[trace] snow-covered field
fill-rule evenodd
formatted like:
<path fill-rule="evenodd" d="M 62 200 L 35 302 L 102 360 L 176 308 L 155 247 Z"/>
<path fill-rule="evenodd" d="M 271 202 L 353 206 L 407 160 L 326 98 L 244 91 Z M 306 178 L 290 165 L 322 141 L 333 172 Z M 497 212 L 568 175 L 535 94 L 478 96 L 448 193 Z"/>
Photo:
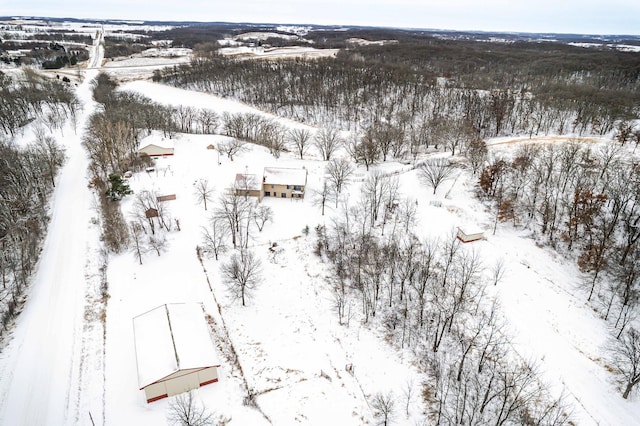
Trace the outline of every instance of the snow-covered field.
<path fill-rule="evenodd" d="M 229 56 L 247 58 L 293 58 L 297 57 L 306 58 L 335 57 L 340 49 L 318 49 L 310 47 L 292 46 L 286 47 L 270 48 L 264 47 L 238 46 L 236 47 L 226 47 L 220 48 L 218 52 L 222 55 Z"/>
<path fill-rule="evenodd" d="M 399 408 L 394 424 L 427 424 L 419 394 L 423 378 L 415 367 L 413 355 L 389 346 L 380 330 L 362 325 L 356 316 L 348 326 L 339 325 L 324 264 L 313 253 L 315 225 L 331 222 L 332 209 L 323 217 L 309 195 L 303 200 L 265 198 L 262 203 L 273 209 L 274 217 L 261 232 L 255 231 L 251 246 L 262 261 L 264 280 L 244 307 L 231 298 L 218 270 L 221 261 L 205 258 L 201 264 L 195 252 L 212 212 L 196 202 L 194 183 L 205 178 L 215 189 L 215 198 L 231 186 L 236 173 L 259 172 L 266 166 L 306 168 L 309 172 L 307 194 L 320 187 L 326 165 L 313 151 L 302 161 L 287 153 L 275 160 L 264 147 L 254 146 L 231 161 L 206 147 L 227 138 L 215 135 L 177 135 L 174 157 L 158 160 L 154 171 L 134 174 L 129 183 L 136 194 L 146 189 L 159 195 L 176 194 L 176 200 L 166 202 L 172 218 L 180 221 L 180 228 L 167 233 L 168 247 L 160 256 L 151 251 L 144 254 L 141 266 L 132 252 L 109 256 L 106 274 L 109 290 L 104 341 L 100 320 L 91 315 L 102 260 L 86 174 L 87 160 L 80 146 L 82 125 L 76 135 L 70 128 L 58 139 L 67 145 L 69 160 L 58 179 L 52 207 L 50 228 L 26 306 L 15 327 L 11 340 L 0 356 L 0 424 L 19 425 L 51 424 L 164 425 L 171 400 L 165 399 L 147 405 L 143 392 L 138 389 L 131 318 L 165 303 L 200 302 L 215 321 L 224 320 L 249 387 L 255 392 L 258 409 L 244 405 L 243 381 L 235 366 L 226 363 L 219 343 L 220 381 L 195 391 L 196 398 L 231 425 L 356 425 L 376 423 L 368 398 L 375 394 L 393 392 L 400 400 L 408 387 L 414 391 L 408 414 Z M 636 399 L 623 400 L 605 367 L 602 352 L 609 330 L 585 301 L 577 268 L 536 243 L 524 232 L 505 225 L 468 247 L 477 250 L 487 266 L 505 258 L 507 273 L 503 281 L 488 290 L 499 299 L 516 351 L 521 357 L 535 361 L 554 395 L 565 391 L 577 425 L 631 425 L 640 423 L 640 405 Z M 434 194 L 419 182 L 416 173 L 401 163 L 387 163 L 377 167 L 398 172 L 402 194 L 418 200 L 420 233 L 424 236 L 443 236 L 462 223 L 491 230 L 493 219 L 473 196 L 475 180 L 465 171 Z M 140 92 L 157 102 L 211 109 L 217 112 L 257 112 L 278 120 L 286 127 L 304 127 L 299 123 L 269 115 L 240 102 L 139 80 L 127 83 L 120 89 Z M 78 90 L 88 116 L 95 107 L 90 97 L 89 80 L 98 70 L 90 68 Z M 126 74 L 139 61 L 115 67 L 122 79 L 140 79 L 139 74 Z M 491 149 L 507 150 L 521 140 L 498 139 Z M 121 202 L 125 217 L 132 218 L 134 208 L 132 195 Z M 346 189 L 349 199 L 358 199 L 359 182 Z M 91 66 L 100 68 L 101 52 L 96 47 Z M 355 174 L 366 176 L 363 166 Z M 429 203 L 438 200 L 442 207 Z"/>

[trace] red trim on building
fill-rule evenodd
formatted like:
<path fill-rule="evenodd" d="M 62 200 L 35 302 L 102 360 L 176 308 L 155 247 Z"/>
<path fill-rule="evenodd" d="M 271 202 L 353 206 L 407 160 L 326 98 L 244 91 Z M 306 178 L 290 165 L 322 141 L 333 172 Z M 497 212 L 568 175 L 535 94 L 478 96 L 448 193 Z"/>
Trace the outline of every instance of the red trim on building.
<path fill-rule="evenodd" d="M 480 237 L 472 239 L 468 239 L 466 240 L 458 236 L 457 239 L 463 243 L 466 244 L 472 242 L 478 241 L 483 239 L 484 238 Z"/>
<path fill-rule="evenodd" d="M 153 398 L 148 399 L 147 402 L 148 403 L 149 403 L 165 398 L 169 397 L 168 396 L 168 394 L 164 394 Z"/>
<path fill-rule="evenodd" d="M 208 381 L 200 383 L 200 386 L 202 386 L 213 383 L 218 382 L 218 378 L 215 378 L 215 379 Z"/>

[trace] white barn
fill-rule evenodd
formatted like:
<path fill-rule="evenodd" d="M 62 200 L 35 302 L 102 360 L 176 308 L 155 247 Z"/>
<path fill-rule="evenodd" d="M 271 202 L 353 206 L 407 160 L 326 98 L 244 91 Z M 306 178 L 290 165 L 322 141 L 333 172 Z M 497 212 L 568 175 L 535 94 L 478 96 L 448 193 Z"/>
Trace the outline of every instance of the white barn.
<path fill-rule="evenodd" d="M 177 303 L 163 305 L 133 318 L 134 335 L 139 387 L 144 391 L 148 403 L 219 381 L 217 369 L 220 365 L 211 339 L 209 329 L 204 317 L 202 306 L 198 303 Z"/>
<path fill-rule="evenodd" d="M 146 154 L 150 157 L 155 158 L 165 157 L 174 155 L 174 144 L 173 140 L 165 140 L 165 138 L 160 138 L 154 135 L 152 135 L 142 140 L 139 145 L 138 150 L 138 155 Z"/>

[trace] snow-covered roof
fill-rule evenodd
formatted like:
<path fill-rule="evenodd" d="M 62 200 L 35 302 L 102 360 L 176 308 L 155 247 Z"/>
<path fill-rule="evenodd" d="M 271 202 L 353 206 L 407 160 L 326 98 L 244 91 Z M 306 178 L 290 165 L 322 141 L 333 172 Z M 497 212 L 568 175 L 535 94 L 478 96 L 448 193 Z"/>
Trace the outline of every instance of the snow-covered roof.
<path fill-rule="evenodd" d="M 476 225 L 466 225 L 462 226 L 459 226 L 458 229 L 459 231 L 464 233 L 466 235 L 470 235 L 483 234 L 484 230 Z"/>
<path fill-rule="evenodd" d="M 244 174 L 238 173 L 240 174 L 236 174 L 235 183 L 236 189 L 257 190 L 261 190 L 262 186 L 259 178 L 254 174 Z"/>
<path fill-rule="evenodd" d="M 204 318 L 202 306 L 198 303 L 177 303 L 162 305 L 152 310 L 133 318 L 134 337 L 138 371 L 138 381 L 141 389 L 180 370 L 215 366 L 219 365 L 206 322 Z"/>
<path fill-rule="evenodd" d="M 167 149 L 174 148 L 174 141 L 171 139 L 165 138 L 158 135 L 153 134 L 147 137 L 146 137 L 141 140 L 139 145 L 139 149 L 143 149 L 145 147 L 152 145 L 163 148 Z"/>
<path fill-rule="evenodd" d="M 282 168 L 272 167 L 265 167 L 263 177 L 264 175 L 263 183 L 267 184 L 290 185 L 306 185 L 307 175 L 307 170 L 305 169 Z"/>

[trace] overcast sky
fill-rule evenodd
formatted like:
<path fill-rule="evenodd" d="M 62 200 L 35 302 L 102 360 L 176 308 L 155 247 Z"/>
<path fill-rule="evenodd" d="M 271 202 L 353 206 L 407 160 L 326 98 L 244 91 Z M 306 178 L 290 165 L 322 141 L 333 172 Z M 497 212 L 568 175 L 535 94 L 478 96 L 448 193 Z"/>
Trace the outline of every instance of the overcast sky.
<path fill-rule="evenodd" d="M 640 35 L 640 0 L 389 0 L 224 0 L 103 0 L 0 0 L 0 15 L 18 15 L 104 19 L 240 22 L 380 26 L 435 29 L 600 34 L 629 34 Z"/>

